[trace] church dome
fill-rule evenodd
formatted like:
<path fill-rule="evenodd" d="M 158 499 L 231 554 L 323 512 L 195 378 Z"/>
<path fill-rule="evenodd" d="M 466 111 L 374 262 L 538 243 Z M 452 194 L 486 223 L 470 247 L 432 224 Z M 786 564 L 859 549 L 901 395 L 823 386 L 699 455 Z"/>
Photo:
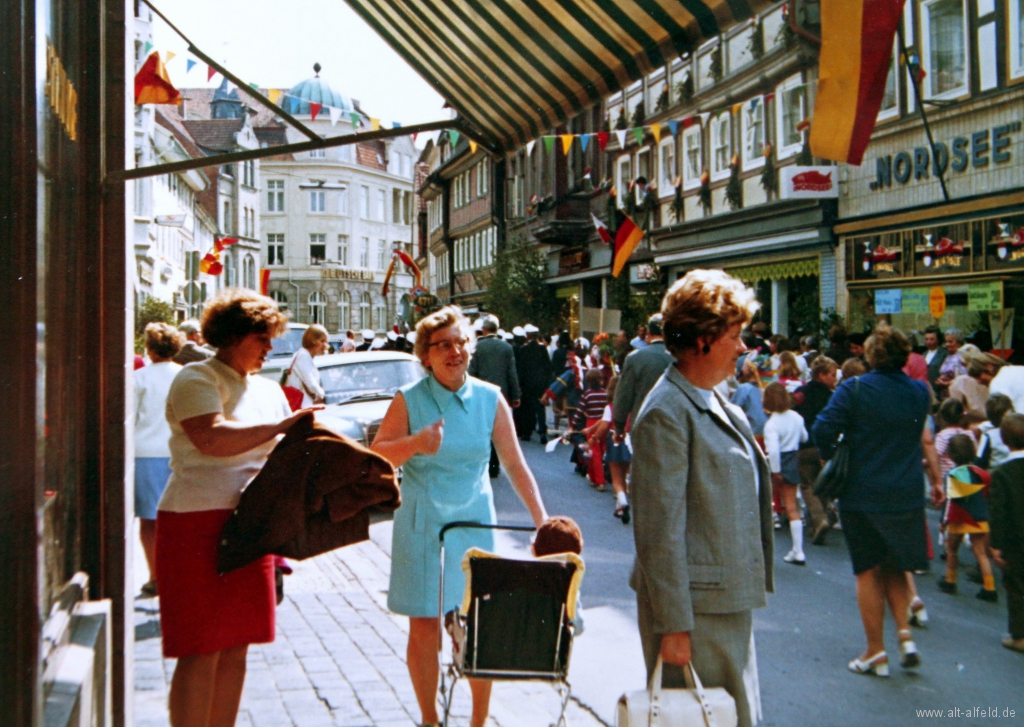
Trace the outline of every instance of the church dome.
<path fill-rule="evenodd" d="M 288 95 L 284 98 L 282 107 L 286 112 L 296 115 L 310 115 L 310 103 L 318 103 L 325 107 L 334 107 L 347 114 L 354 110 L 351 99 L 334 90 L 318 76 L 322 66 L 318 63 L 314 65 L 315 76 L 301 82 L 288 91 Z"/>

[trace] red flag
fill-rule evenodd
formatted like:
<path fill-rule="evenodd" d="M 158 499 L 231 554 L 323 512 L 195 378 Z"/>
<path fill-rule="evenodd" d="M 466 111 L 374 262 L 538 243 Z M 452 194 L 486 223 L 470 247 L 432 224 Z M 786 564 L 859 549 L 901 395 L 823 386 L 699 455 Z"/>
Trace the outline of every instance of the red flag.
<path fill-rule="evenodd" d="M 393 255 L 391 262 L 387 270 L 381 289 L 381 296 L 386 297 L 390 291 L 389 284 L 395 265 L 397 258 Z"/>
<path fill-rule="evenodd" d="M 218 253 L 227 247 L 237 243 L 239 239 L 230 237 L 215 237 L 214 245 L 215 249 Z"/>
<path fill-rule="evenodd" d="M 270 269 L 265 268 L 261 270 L 260 277 L 260 293 L 265 296 L 268 295 L 269 282 L 271 273 Z"/>
<path fill-rule="evenodd" d="M 896 28 L 902 16 L 904 0 L 831 0 L 821 5 L 822 43 L 819 64 L 819 81 L 810 136 L 810 146 L 814 156 L 859 166 L 870 139 L 884 94 Z"/>
<path fill-rule="evenodd" d="M 416 286 L 421 285 L 422 274 L 420 269 L 413 259 L 406 253 L 400 250 L 395 250 L 395 253 L 406 267 L 412 271 Z"/>
<path fill-rule="evenodd" d="M 322 104 L 310 102 L 309 104 L 310 108 L 311 120 L 315 120 L 318 114 L 322 108 Z"/>
<path fill-rule="evenodd" d="M 208 66 L 208 81 L 212 79 L 214 75 L 218 72 L 214 67 L 210 66 Z"/>
<path fill-rule="evenodd" d="M 219 275 L 223 270 L 223 265 L 220 261 L 219 256 L 219 250 L 215 249 L 204 256 L 200 263 L 200 272 L 212 275 Z"/>
<path fill-rule="evenodd" d="M 152 103 L 163 104 L 178 104 L 180 99 L 180 94 L 170 81 L 163 62 L 160 58 L 159 52 L 153 51 L 135 76 L 135 105 Z"/>
<path fill-rule="evenodd" d="M 608 244 L 612 242 L 612 239 L 609 231 L 606 225 L 592 213 L 594 224 L 601 239 L 604 243 Z"/>
<path fill-rule="evenodd" d="M 597 138 L 600 150 L 604 152 L 609 139 L 609 132 L 602 131 L 597 133 Z"/>

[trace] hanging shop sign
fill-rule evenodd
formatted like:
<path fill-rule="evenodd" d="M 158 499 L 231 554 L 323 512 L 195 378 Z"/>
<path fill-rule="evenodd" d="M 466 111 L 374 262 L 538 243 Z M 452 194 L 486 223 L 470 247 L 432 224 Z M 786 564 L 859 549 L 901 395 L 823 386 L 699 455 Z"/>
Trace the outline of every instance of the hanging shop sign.
<path fill-rule="evenodd" d="M 782 199 L 821 198 L 838 198 L 838 166 L 785 166 L 780 170 L 781 180 L 780 195 Z"/>
<path fill-rule="evenodd" d="M 322 268 L 322 279 L 331 279 L 352 280 L 374 282 L 374 274 L 372 271 L 343 268 Z"/>
<path fill-rule="evenodd" d="M 892 187 L 894 181 L 900 185 L 939 176 L 948 172 L 961 173 L 969 169 L 981 169 L 1010 162 L 1012 157 L 1010 148 L 1013 141 L 1011 135 L 1021 131 L 1021 122 L 1017 121 L 976 131 L 967 136 L 956 136 L 948 143 L 936 142 L 934 155 L 929 147 L 919 146 L 910 151 L 906 150 L 876 158 L 876 176 L 869 189 L 877 191 Z"/>

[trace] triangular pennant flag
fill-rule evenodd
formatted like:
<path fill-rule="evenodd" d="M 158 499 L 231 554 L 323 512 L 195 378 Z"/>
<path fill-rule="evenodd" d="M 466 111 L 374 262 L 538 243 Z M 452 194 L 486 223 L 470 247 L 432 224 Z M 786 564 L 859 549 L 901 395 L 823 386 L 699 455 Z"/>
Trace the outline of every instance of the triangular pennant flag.
<path fill-rule="evenodd" d="M 251 82 L 247 85 L 254 90 L 259 91 L 259 87 L 258 83 L 254 82 Z"/>
<path fill-rule="evenodd" d="M 673 120 L 668 122 L 669 129 L 672 135 L 675 136 L 677 135 L 678 125 L 678 121 Z"/>
<path fill-rule="evenodd" d="M 656 144 L 660 141 L 660 137 L 662 125 L 661 123 L 651 123 L 650 128 Z"/>
<path fill-rule="evenodd" d="M 581 148 L 584 153 L 586 152 L 589 142 L 593 135 L 591 134 L 581 134 L 580 137 Z"/>
<path fill-rule="evenodd" d="M 360 118 L 358 112 L 350 112 L 349 116 L 351 124 L 354 129 L 358 127 L 360 123 Z"/>
<path fill-rule="evenodd" d="M 165 55 L 165 63 L 169 63 L 177 54 L 172 51 L 167 51 Z"/>
<path fill-rule="evenodd" d="M 535 139 L 528 142 L 526 146 L 527 154 L 528 157 L 532 155 L 532 151 L 536 143 Z"/>
<path fill-rule="evenodd" d="M 163 104 L 177 104 L 180 99 L 180 94 L 170 81 L 163 63 L 158 52 L 154 52 L 147 59 L 136 75 L 134 83 L 135 97 L 135 104 L 139 105 L 152 103 Z"/>
<path fill-rule="evenodd" d="M 276 105 L 282 94 L 281 90 L 275 89 L 270 89 L 268 92 L 268 98 L 272 103 Z"/>
<path fill-rule="evenodd" d="M 600 151 L 604 153 L 609 137 L 609 132 L 599 132 L 596 134 Z"/>
<path fill-rule="evenodd" d="M 208 66 L 208 81 L 212 79 L 214 77 L 213 76 L 217 74 L 217 70 L 213 67 L 212 66 Z"/>
<path fill-rule="evenodd" d="M 468 142 L 471 153 L 471 154 L 475 154 L 476 151 L 478 146 L 477 142 L 476 142 L 470 138 Z"/>
<path fill-rule="evenodd" d="M 750 112 L 754 112 L 761 100 L 760 95 L 751 99 L 748 104 Z"/>
<path fill-rule="evenodd" d="M 195 61 L 191 59 L 187 59 L 186 62 L 186 73 L 190 72 L 194 66 L 198 65 L 197 61 Z"/>
<path fill-rule="evenodd" d="M 415 142 L 418 136 L 418 132 L 414 132 L 412 136 L 413 142 Z"/>
<path fill-rule="evenodd" d="M 685 118 L 682 120 L 683 128 L 686 129 L 690 128 L 694 122 L 695 118 L 694 116 L 690 116 Z"/>
<path fill-rule="evenodd" d="M 144 50 L 144 55 L 149 55 L 153 47 L 154 47 L 152 42 L 147 42 L 145 43 Z"/>
<path fill-rule="evenodd" d="M 543 136 L 542 138 L 544 145 L 546 154 L 551 154 L 553 149 L 555 138 L 554 136 Z"/>
<path fill-rule="evenodd" d="M 323 104 L 310 102 L 309 105 L 310 110 L 311 120 L 315 121 L 317 116 L 324 105 Z"/>
<path fill-rule="evenodd" d="M 765 94 L 764 99 L 765 103 L 767 103 L 775 99 L 775 93 Z"/>
<path fill-rule="evenodd" d="M 337 122 L 340 118 L 342 113 L 340 109 L 333 107 L 328 107 L 331 125 L 335 126 Z"/>
<path fill-rule="evenodd" d="M 563 152 L 566 155 L 568 155 L 574 139 L 574 135 L 570 134 L 564 134 L 560 136 L 562 144 Z"/>
<path fill-rule="evenodd" d="M 616 130 L 615 134 L 618 140 L 619 145 L 621 149 L 625 149 L 626 143 L 626 130 Z"/>
<path fill-rule="evenodd" d="M 403 125 L 401 123 L 396 121 L 397 122 L 392 122 L 392 128 L 399 128 Z"/>
<path fill-rule="evenodd" d="M 701 120 L 702 125 L 706 125 L 709 117 L 711 116 L 710 112 L 704 112 L 699 114 L 699 116 Z"/>
<path fill-rule="evenodd" d="M 452 147 L 458 146 L 457 145 L 460 137 L 460 133 L 456 130 L 452 129 L 449 129 L 448 132 L 450 142 Z"/>
<path fill-rule="evenodd" d="M 733 114 L 735 114 L 739 112 L 742 107 L 742 102 L 734 104 L 731 108 Z"/>
<path fill-rule="evenodd" d="M 644 127 L 635 127 L 632 131 L 638 145 L 642 145 L 644 140 Z"/>
<path fill-rule="evenodd" d="M 380 119 L 371 117 L 370 119 L 371 129 L 373 131 L 378 131 L 380 128 Z"/>

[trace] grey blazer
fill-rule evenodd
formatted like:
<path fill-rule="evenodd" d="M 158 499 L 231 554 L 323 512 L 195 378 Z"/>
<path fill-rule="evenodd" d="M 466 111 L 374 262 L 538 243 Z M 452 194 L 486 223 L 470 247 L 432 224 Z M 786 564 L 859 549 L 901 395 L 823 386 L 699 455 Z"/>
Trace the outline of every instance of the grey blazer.
<path fill-rule="evenodd" d="M 625 432 L 627 418 L 631 416 L 634 426 L 641 407 L 646 397 L 668 367 L 673 364 L 675 358 L 667 351 L 663 341 L 655 341 L 645 347 L 632 352 L 625 359 L 613 402 L 613 415 L 616 432 Z"/>
<path fill-rule="evenodd" d="M 726 614 L 766 606 L 765 593 L 773 590 L 773 528 L 771 514 L 771 479 L 767 461 L 756 443 L 742 410 L 713 392 L 729 418 L 728 424 L 711 410 L 703 394 L 671 366 L 650 392 L 632 429 L 633 455 L 631 497 L 635 515 L 634 532 L 637 553 L 630 585 L 650 600 L 654 615 L 653 633 L 673 633 L 693 630 L 694 614 Z M 753 467 L 741 437 L 747 441 L 755 455 Z"/>
<path fill-rule="evenodd" d="M 468 370 L 469 374 L 500 387 L 508 403 L 521 400 L 521 392 L 516 367 L 515 356 L 512 346 L 495 335 L 488 335 L 478 340 Z"/>

